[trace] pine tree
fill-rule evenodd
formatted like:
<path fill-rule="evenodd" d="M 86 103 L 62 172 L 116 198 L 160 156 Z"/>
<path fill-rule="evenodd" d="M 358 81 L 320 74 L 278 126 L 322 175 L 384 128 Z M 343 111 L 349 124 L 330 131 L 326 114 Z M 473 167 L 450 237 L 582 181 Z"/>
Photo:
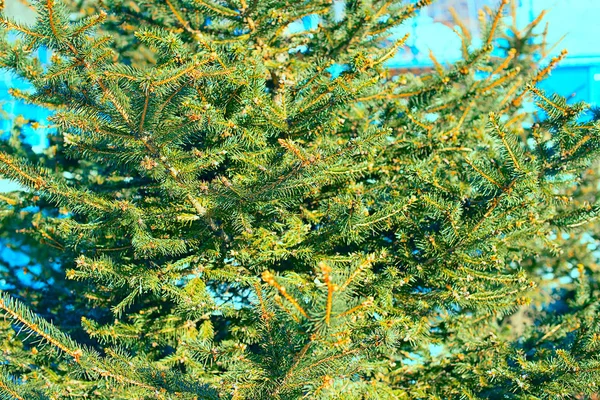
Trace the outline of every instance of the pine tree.
<path fill-rule="evenodd" d="M 359 1 L 316 1 L 250 0 L 78 1 L 40 0 L 33 3 L 39 19 L 30 27 L 2 17 L 1 66 L 32 84 L 33 91 L 12 91 L 17 98 L 53 110 L 50 147 L 39 154 L 23 143 L 21 126 L 38 124 L 25 116 L 0 149 L 0 175 L 20 183 L 24 190 L 2 195 L 1 240 L 29 256 L 28 283 L 7 264 L 1 273 L 6 282 L 0 301 L 3 314 L 0 392 L 5 399 L 493 399 L 582 398 L 596 393 L 600 376 L 599 269 L 595 250 L 600 210 L 596 197 L 600 135 L 597 114 L 587 105 L 549 94 L 536 86 L 566 54 L 548 60 L 539 18 L 522 30 L 505 26 L 515 5 L 503 0 L 497 9 L 481 11 L 482 46 L 476 47 L 463 23 L 455 21 L 463 44 L 463 60 L 450 65 L 436 64 L 430 72 L 392 76 L 385 64 L 407 40 L 390 41 L 390 32 L 431 2 Z M 318 18 L 318 26 L 307 31 L 289 28 L 304 18 Z M 39 48 L 52 49 L 50 65 L 39 62 Z"/>

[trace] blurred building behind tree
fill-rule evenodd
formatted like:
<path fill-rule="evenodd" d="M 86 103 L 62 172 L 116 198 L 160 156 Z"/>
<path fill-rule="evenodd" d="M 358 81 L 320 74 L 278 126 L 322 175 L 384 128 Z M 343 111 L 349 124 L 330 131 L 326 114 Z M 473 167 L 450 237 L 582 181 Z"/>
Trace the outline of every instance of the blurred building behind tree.
<path fill-rule="evenodd" d="M 516 14 L 519 26 L 524 27 L 532 21 L 544 10 L 546 10 L 545 20 L 548 24 L 547 38 L 549 43 L 556 44 L 547 57 L 555 56 L 563 49 L 568 49 L 569 55 L 541 86 L 548 91 L 558 93 L 574 101 L 581 100 L 600 105 L 600 48 L 589 44 L 592 38 L 600 36 L 600 26 L 597 22 L 600 17 L 600 0 L 520 0 L 516 8 Z M 464 25 L 476 38 L 479 32 L 478 11 L 487 6 L 493 8 L 497 5 L 498 1 L 492 0 L 438 0 L 423 10 L 418 17 L 411 21 L 410 26 L 402 26 L 397 32 L 398 37 L 411 32 L 407 45 L 389 64 L 390 68 L 404 70 L 417 70 L 421 68 L 430 68 L 433 64 L 429 56 L 430 50 L 440 62 L 452 62 L 460 58 L 460 40 L 452 30 L 456 28 L 452 14 L 449 10 L 454 9 Z M 507 18 L 511 10 L 506 10 Z"/>

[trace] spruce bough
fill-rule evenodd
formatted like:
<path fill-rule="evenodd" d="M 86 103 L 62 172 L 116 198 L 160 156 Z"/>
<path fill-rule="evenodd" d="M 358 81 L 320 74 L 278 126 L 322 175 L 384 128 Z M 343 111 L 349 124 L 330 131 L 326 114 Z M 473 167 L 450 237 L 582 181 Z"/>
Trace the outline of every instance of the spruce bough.
<path fill-rule="evenodd" d="M 3 265 L 1 344 L 0 394 L 7 399 L 498 399 L 579 398 L 596 393 L 600 376 L 599 269 L 596 256 L 599 131 L 598 113 L 589 106 L 545 93 L 537 85 L 566 54 L 535 64 L 548 52 L 536 20 L 522 30 L 506 26 L 516 5 L 503 0 L 497 9 L 481 11 L 482 46 L 476 47 L 463 23 L 456 21 L 464 59 L 446 67 L 435 60 L 433 70 L 393 77 L 384 65 L 407 40 L 389 41 L 390 32 L 431 2 L 347 1 L 343 7 L 330 1 L 235 0 L 95 1 L 34 1 L 38 19 L 31 27 L 2 17 L 1 66 L 31 83 L 33 91 L 12 90 L 15 97 L 53 110 L 50 148 L 35 154 L 21 139 L 22 129 L 37 122 L 18 119 L 9 139 L 0 144 L 0 176 L 19 182 L 24 190 L 0 195 L 0 239 L 29 256 L 30 283 L 20 279 L 13 266 Z M 317 14 L 320 24 L 312 30 L 290 30 L 290 23 Z M 42 65 L 35 51 L 43 47 L 53 51 L 50 65 Z"/>

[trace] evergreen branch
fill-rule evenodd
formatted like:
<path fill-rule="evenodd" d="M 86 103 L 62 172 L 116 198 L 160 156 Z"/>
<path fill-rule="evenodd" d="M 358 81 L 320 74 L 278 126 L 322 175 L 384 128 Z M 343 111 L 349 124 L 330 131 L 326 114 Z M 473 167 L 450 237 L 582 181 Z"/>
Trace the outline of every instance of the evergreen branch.
<path fill-rule="evenodd" d="M 513 81 L 516 76 L 520 73 L 520 68 L 518 67 L 501 77 L 492 82 L 488 85 L 480 89 L 480 93 L 484 94 L 497 87 L 501 85 L 502 85 L 508 81 Z"/>
<path fill-rule="evenodd" d="M 464 111 L 456 125 L 450 130 L 446 133 L 443 135 L 452 135 L 453 138 L 460 130 L 464 123 L 469 113 L 472 109 L 475 103 L 471 102 L 464 107 Z M 445 148 L 444 151 L 449 151 L 450 148 Z M 467 150 L 463 148 L 465 152 Z"/>
<path fill-rule="evenodd" d="M 218 14 L 224 17 L 238 17 L 239 13 L 225 7 L 220 6 L 213 3 L 207 0 L 191 0 L 196 4 L 205 7 Z M 172 7 L 171 5 L 168 7 Z"/>
<path fill-rule="evenodd" d="M 557 64 L 566 57 L 568 51 L 564 50 L 559 55 L 551 59 L 551 60 L 547 66 L 538 72 L 530 82 L 530 87 L 532 87 L 544 79 Z M 523 90 L 521 94 L 511 101 L 510 105 L 517 107 L 521 105 L 523 99 L 527 92 L 527 90 Z M 508 104 L 502 111 L 502 113 L 506 111 Z"/>
<path fill-rule="evenodd" d="M 111 202 L 107 201 L 92 194 L 71 188 L 61 182 L 56 181 L 41 171 L 34 169 L 20 161 L 16 160 L 11 156 L 0 152 L 0 173 L 4 174 L 9 177 L 16 180 L 24 185 L 49 196 L 60 199 L 64 202 L 76 206 L 84 206 L 84 208 L 79 207 L 79 211 L 84 211 L 110 212 L 118 210 L 118 206 Z"/>
<path fill-rule="evenodd" d="M 104 22 L 107 17 L 107 13 L 102 9 L 99 14 L 91 17 L 82 25 L 72 32 L 74 36 L 76 36 L 86 32 L 87 31 Z"/>
<path fill-rule="evenodd" d="M 148 107 L 150 95 L 149 93 L 145 93 L 144 103 L 141 116 L 139 126 L 139 132 L 141 135 L 143 131 L 144 133 L 144 127 L 147 111 L 148 111 Z"/>
<path fill-rule="evenodd" d="M 540 338 L 537 340 L 536 345 L 537 346 L 541 344 L 545 341 L 550 338 L 562 328 L 563 324 L 559 323 L 547 332 Z"/>
<path fill-rule="evenodd" d="M 321 365 L 332 361 L 341 358 L 351 355 L 359 353 L 360 350 L 355 348 L 356 349 L 345 350 L 337 354 L 332 355 L 328 357 L 323 358 L 317 361 L 302 368 L 301 367 L 301 371 L 311 370 Z"/>
<path fill-rule="evenodd" d="M 462 278 L 466 280 L 476 278 L 488 281 L 504 284 L 517 283 L 523 283 L 526 278 L 522 273 L 517 274 L 505 275 L 501 275 L 493 273 L 487 273 L 463 266 L 458 267 L 458 271 L 467 273 L 467 277 Z M 444 268 L 443 270 L 446 275 L 458 277 L 459 275 L 455 270 Z"/>
<path fill-rule="evenodd" d="M 320 262 L 319 265 L 321 272 L 323 276 L 323 279 L 327 287 L 327 297 L 325 313 L 325 324 L 329 326 L 330 322 L 333 294 L 336 290 L 340 290 L 338 286 L 332 283 L 330 275 L 331 268 L 323 262 Z"/>
<path fill-rule="evenodd" d="M 468 57 L 468 44 L 472 39 L 470 31 L 465 25 L 462 19 L 458 15 L 454 7 L 450 7 L 448 10 L 450 13 L 456 26 L 458 26 L 461 32 L 461 33 L 453 29 L 457 35 L 461 40 L 461 45 L 463 59 Z"/>
<path fill-rule="evenodd" d="M 586 207 L 572 211 L 561 214 L 556 215 L 550 222 L 554 225 L 559 227 L 574 228 L 587 224 L 599 218 L 600 216 L 600 204 L 594 204 L 594 205 Z"/>
<path fill-rule="evenodd" d="M 494 18 L 492 22 L 491 28 L 488 34 L 486 41 L 486 46 L 490 46 L 495 36 L 495 33 L 501 18 L 503 9 L 509 1 L 510 0 L 502 0 L 497 10 Z"/>
<path fill-rule="evenodd" d="M 517 294 L 521 292 L 521 289 L 517 289 L 508 291 L 501 292 L 495 291 L 481 292 L 474 294 L 467 295 L 467 299 L 480 302 L 488 302 L 496 300 L 504 299 L 509 296 Z"/>
<path fill-rule="evenodd" d="M 54 6 L 54 0 L 46 0 L 46 6 L 48 13 L 48 21 L 55 38 L 59 39 L 62 35 L 57 30 L 55 25 L 53 8 Z M 73 49 L 74 53 L 77 53 L 77 51 Z"/>
<path fill-rule="evenodd" d="M 153 82 L 152 86 L 156 87 L 161 86 L 174 81 L 196 69 L 201 66 L 205 65 L 213 61 L 213 57 L 209 57 L 201 61 L 196 61 L 192 62 L 189 66 L 181 70 L 176 74 L 164 79 L 157 82 Z"/>
<path fill-rule="evenodd" d="M 309 349 L 313 344 L 313 340 L 310 340 L 304 345 L 300 351 L 296 356 L 292 365 L 288 370 L 286 374 L 279 384 L 277 388 L 272 395 L 276 396 L 284 389 L 287 383 L 294 373 L 300 363 L 306 355 Z"/>
<path fill-rule="evenodd" d="M 388 220 L 395 215 L 402 212 L 406 211 L 406 210 L 410 204 L 410 201 L 407 205 L 391 212 L 392 213 L 386 213 L 383 215 L 379 217 L 370 219 L 365 222 L 359 223 L 353 225 L 354 228 L 362 228 L 374 225 L 380 222 Z"/>
<path fill-rule="evenodd" d="M 278 142 L 283 148 L 284 148 L 294 155 L 297 158 L 301 161 L 302 165 L 306 165 L 310 162 L 303 155 L 301 151 L 294 144 L 291 140 L 287 140 L 280 138 L 279 137 Z"/>
<path fill-rule="evenodd" d="M 207 49 L 211 51 L 211 55 L 215 58 L 222 67 L 225 68 L 225 66 L 221 59 L 213 49 L 210 43 L 205 40 L 201 32 L 192 28 L 189 23 L 183 17 L 172 4 L 172 0 L 165 0 L 168 7 L 171 12 L 186 31 L 192 35 L 195 39 Z M 202 4 L 206 6 L 207 0 L 193 0 L 194 2 Z"/>
<path fill-rule="evenodd" d="M 55 0 L 46 0 L 46 9 L 48 13 L 48 22 L 51 29 L 53 33 L 55 39 L 66 44 L 66 45 L 76 57 L 79 55 L 79 51 L 75 48 L 73 44 L 68 41 L 63 41 L 63 36 L 59 30 L 57 29 L 54 12 L 54 4 Z"/>
<path fill-rule="evenodd" d="M 496 197 L 495 196 L 491 202 L 491 205 L 487 208 L 486 212 L 483 216 L 469 231 L 467 237 L 471 238 L 474 233 L 479 230 L 479 229 L 488 219 L 492 214 L 495 209 L 499 206 L 501 198 L 501 194 L 500 196 Z M 517 181 L 516 179 L 512 181 L 506 186 L 502 187 L 503 194 L 507 195 L 511 193 L 513 188 Z"/>
<path fill-rule="evenodd" d="M 306 318 L 308 318 L 308 314 L 292 296 L 287 292 L 286 288 L 278 283 L 275 279 L 273 274 L 267 270 L 262 273 L 262 278 L 265 282 L 273 287 L 287 300 Z"/>
<path fill-rule="evenodd" d="M 505 58 L 489 75 L 484 82 L 485 83 L 489 82 L 492 78 L 493 76 L 498 74 L 505 70 L 510 64 L 510 63 L 515 57 L 517 53 L 515 49 L 511 48 L 508 52 L 507 56 Z"/>
<path fill-rule="evenodd" d="M 542 91 L 535 87 L 530 85 L 528 85 L 527 90 L 531 91 L 533 93 L 538 97 L 545 102 L 553 109 L 561 111 L 563 115 L 568 115 L 568 110 L 564 107 L 549 99 Z"/>
<path fill-rule="evenodd" d="M 285 306 L 281 300 L 281 297 L 277 296 L 274 300 L 277 305 L 289 315 L 291 316 L 293 320 L 297 323 L 300 323 L 300 319 L 292 312 Z"/>
<path fill-rule="evenodd" d="M 186 21 L 176 9 L 170 0 L 165 0 L 165 2 L 168 7 L 179 23 L 186 29 L 191 29 L 188 21 Z"/>
<path fill-rule="evenodd" d="M 41 236 L 51 242 L 47 244 L 49 244 L 53 247 L 61 251 L 63 251 L 66 249 L 65 248 L 62 244 L 52 237 L 46 232 L 45 232 L 42 230 L 39 231 L 39 232 Z"/>
<path fill-rule="evenodd" d="M 305 12 L 298 15 L 294 15 L 294 19 L 301 19 L 308 16 L 324 14 L 328 12 L 331 5 L 327 2 L 325 7 L 321 8 L 316 7 L 315 9 L 311 9 Z M 275 42 L 276 40 L 281 38 L 282 34 L 289 27 L 283 23 L 272 35 L 270 42 L 271 43 Z M 250 19 L 248 24 L 251 30 L 255 30 L 256 23 Z"/>
<path fill-rule="evenodd" d="M 3 195 L 0 194 L 0 200 L 1 200 L 12 206 L 19 204 L 19 200 L 11 198 L 7 196 Z"/>
<path fill-rule="evenodd" d="M 378 21 L 380 17 L 386 13 L 387 9 L 391 6 L 393 2 L 391 1 L 385 1 L 379 8 L 374 15 L 369 17 L 370 20 L 376 22 Z"/>
<path fill-rule="evenodd" d="M 499 107 L 502 111 L 502 113 L 503 113 L 509 109 L 507 108 L 511 106 L 508 103 L 516 92 L 522 87 L 522 78 L 517 78 L 514 83 L 506 93 L 500 103 Z"/>
<path fill-rule="evenodd" d="M 10 30 L 15 30 L 29 36 L 42 39 L 49 39 L 50 37 L 31 30 L 27 28 L 17 24 L 7 19 L 2 17 L 1 19 L 0 17 L 0 23 Z"/>
<path fill-rule="evenodd" d="M 409 34 L 407 33 L 400 39 L 395 42 L 393 46 L 391 46 L 390 50 L 382 56 L 372 63 L 372 67 L 383 63 L 395 55 L 400 47 L 404 46 L 409 37 Z"/>
<path fill-rule="evenodd" d="M 173 179 L 184 189 L 187 189 L 186 185 L 181 181 L 178 170 L 170 164 L 167 159 L 159 156 L 159 152 L 157 148 L 153 145 L 148 137 L 144 136 L 140 139 L 144 145 L 149 152 L 151 156 L 158 156 L 160 161 Z M 207 210 L 191 193 L 187 193 L 186 198 L 191 204 L 198 213 L 198 215 L 203 216 L 207 215 Z M 217 229 L 214 222 L 210 225 L 213 230 Z"/>
<path fill-rule="evenodd" d="M 18 301 L 0 291 L 0 309 L 4 311 L 8 317 L 31 332 L 35 334 L 65 354 L 71 357 L 75 362 L 83 367 L 89 367 L 91 371 L 97 373 L 102 377 L 108 377 L 122 384 L 128 384 L 152 391 L 158 395 L 158 398 L 165 398 L 161 389 L 111 371 L 95 361 L 96 357 L 78 345 L 68 336 L 43 319 L 34 314 Z"/>
<path fill-rule="evenodd" d="M 571 156 L 575 153 L 584 145 L 592 139 L 596 138 L 590 134 L 583 136 L 575 145 L 568 150 L 563 152 L 561 156 L 564 160 Z"/>
<path fill-rule="evenodd" d="M 52 110 L 57 108 L 57 104 L 50 102 L 44 102 L 40 100 L 33 98 L 33 96 L 26 93 L 18 89 L 10 88 L 8 91 L 9 94 L 15 98 L 23 101 L 30 104 L 33 104 Z"/>
<path fill-rule="evenodd" d="M 597 112 L 590 123 L 577 122 L 587 108 L 535 88 L 564 54 L 530 74 L 546 47 L 533 30 L 541 16 L 523 30 L 502 27 L 507 1 L 480 14 L 484 46 L 470 51 L 471 33 L 453 10 L 465 60 L 445 67 L 430 53 L 433 69 L 393 78 L 384 64 L 406 41 L 389 42 L 391 30 L 431 0 L 413 2 L 383 0 L 335 2 L 346 10 L 339 21 L 330 1 L 188 0 L 108 1 L 36 0 L 37 25 L 31 28 L 4 21 L 1 25 L 25 38 L 15 45 L 8 36 L 0 40 L 1 64 L 32 83 L 36 93 L 15 92 L 17 98 L 61 111 L 51 117 L 61 134 L 50 138 L 51 147 L 39 155 L 21 141 L 23 128 L 40 126 L 28 116 L 17 119 L 0 156 L 0 175 L 19 182 L 28 189 L 0 198 L 0 243 L 30 256 L 27 265 L 55 263 L 63 267 L 33 271 L 35 284 L 45 284 L 42 296 L 8 273 L 6 282 L 39 308 L 62 317 L 60 326 L 77 331 L 70 316 L 87 315 L 87 301 L 101 321 L 117 313 L 115 322 L 81 321 L 101 356 L 35 315 L 2 303 L 6 374 L 0 376 L 0 398 L 37 397 L 191 398 L 196 397 L 244 399 L 320 397 L 424 398 L 537 397 L 548 399 L 590 395 L 597 379 L 600 332 L 594 321 L 599 305 L 594 251 L 578 236 L 584 231 L 561 232 L 598 219 L 600 207 L 588 203 L 596 195 L 599 173 L 589 165 L 599 153 Z M 318 29 L 287 34 L 288 24 L 311 14 L 319 15 Z M 548 117 L 529 128 L 530 110 L 519 107 L 527 94 Z M 15 333 L 26 342 L 33 336 L 50 351 L 50 357 L 39 357 L 37 350 L 14 340 Z M 42 45 L 54 51 L 47 69 L 32 51 Z M 548 303 L 550 289 L 563 309 L 559 315 L 535 305 Z M 330 67 L 334 61 L 347 67 L 336 79 Z M 558 277 L 572 275 L 575 265 L 580 276 L 567 284 Z M 433 343 L 444 346 L 441 355 L 428 354 Z M 496 43 L 509 53 L 499 58 L 492 50 Z M 588 241 L 596 240 L 596 224 L 590 223 Z M 80 256 L 103 253 L 98 260 Z"/>
<path fill-rule="evenodd" d="M 358 27 L 351 30 L 349 37 L 345 41 L 341 43 L 335 48 L 331 50 L 330 54 L 332 59 L 335 59 L 338 55 L 343 53 L 347 51 L 355 42 L 360 40 L 368 34 L 374 35 L 378 34 L 369 31 L 370 25 L 364 18 L 362 22 Z M 386 2 L 379 8 L 375 15 L 376 15 L 380 12 L 384 12 L 390 4 L 390 2 Z M 408 7 L 415 7 L 409 12 L 413 13 L 416 6 L 412 6 L 412 5 Z M 373 18 L 373 22 L 377 22 L 377 18 Z"/>
<path fill-rule="evenodd" d="M 158 107 L 155 113 L 159 115 L 163 114 L 163 112 L 166 106 L 170 104 L 173 99 L 183 90 L 184 86 L 185 85 L 181 85 L 170 94 L 165 101 L 161 103 Z M 140 127 L 140 132 L 142 132 L 142 130 Z"/>
<path fill-rule="evenodd" d="M 341 313 L 336 316 L 338 318 L 345 318 L 345 317 L 354 313 L 364 308 L 372 307 L 374 303 L 374 302 L 373 298 L 368 298 L 370 299 L 365 300 L 357 305 Z"/>
<path fill-rule="evenodd" d="M 128 114 L 125 109 L 120 103 L 116 97 L 110 92 L 100 77 L 96 78 L 96 82 L 102 90 L 104 96 L 108 98 L 108 99 L 113 105 L 117 111 L 122 117 L 124 122 L 128 124 L 130 123 L 130 119 Z M 84 65 L 89 68 L 89 64 L 85 63 Z"/>
<path fill-rule="evenodd" d="M 348 277 L 344 283 L 340 286 L 339 291 L 341 292 L 345 290 L 362 272 L 368 268 L 370 268 L 375 259 L 375 254 L 369 254 L 358 266 Z"/>
<path fill-rule="evenodd" d="M 406 117 L 412 122 L 423 129 L 429 132 L 430 131 L 433 129 L 433 125 L 427 125 L 417 120 L 414 116 L 407 112 Z"/>
<path fill-rule="evenodd" d="M 389 18 L 386 23 L 382 23 L 380 28 L 373 30 L 375 29 L 370 28 L 369 33 L 370 36 L 375 37 L 383 33 L 389 31 L 393 27 L 399 25 L 407 19 L 412 16 L 419 10 L 424 8 L 433 3 L 434 0 L 420 0 L 415 3 L 406 5 L 403 12 L 395 13 L 394 18 Z"/>
<path fill-rule="evenodd" d="M 551 59 L 551 60 L 547 66 L 538 72 L 530 84 L 533 86 L 537 85 L 537 83 L 541 82 L 551 71 L 555 66 L 567 56 L 568 52 L 566 49 L 563 49 L 559 55 Z"/>
<path fill-rule="evenodd" d="M 46 75 L 45 78 L 50 81 L 55 79 L 70 72 L 79 66 L 82 65 L 81 62 L 78 61 L 73 63 L 68 67 L 67 68 L 63 68 L 53 73 Z"/>
<path fill-rule="evenodd" d="M 19 400 L 26 400 L 16 391 L 15 386 L 10 377 L 4 372 L 0 372 L 0 391 L 4 392 L 10 396 L 14 399 Z"/>
<path fill-rule="evenodd" d="M 44 179 L 40 176 L 36 176 L 25 169 L 24 166 L 19 163 L 7 154 L 0 152 L 0 162 L 3 164 L 4 168 L 0 169 L 0 173 L 1 172 L 9 176 L 14 176 L 22 183 L 37 190 L 46 186 Z"/>
<path fill-rule="evenodd" d="M 40 337 L 64 353 L 73 358 L 75 362 L 79 363 L 83 354 L 83 350 L 75 345 L 75 343 L 67 336 L 55 328 L 55 327 L 44 320 L 36 316 L 19 302 L 13 299 L 3 292 L 0 292 L 0 309 L 4 311 L 6 315 L 19 324 Z"/>
<path fill-rule="evenodd" d="M 422 198 L 424 202 L 431 205 L 445 215 L 451 226 L 455 234 L 458 234 L 457 222 L 448 208 L 441 204 L 434 198 L 428 195 L 424 195 Z"/>
<path fill-rule="evenodd" d="M 430 49 L 428 54 L 429 58 L 433 63 L 436 71 L 440 76 L 444 74 L 444 69 L 431 49 Z"/>
<path fill-rule="evenodd" d="M 262 291 L 259 280 L 254 283 L 255 292 L 261 308 L 261 318 L 264 320 L 268 330 L 270 330 L 269 325 L 269 320 L 270 320 L 272 316 L 270 312 L 268 312 L 266 306 L 264 298 L 262 294 Z"/>
<path fill-rule="evenodd" d="M 509 144 L 506 139 L 506 135 L 499 125 L 496 115 L 492 112 L 489 117 L 490 117 L 490 121 L 491 125 L 498 136 L 501 140 L 514 165 L 517 170 L 522 171 L 522 168 L 512 148 Z"/>

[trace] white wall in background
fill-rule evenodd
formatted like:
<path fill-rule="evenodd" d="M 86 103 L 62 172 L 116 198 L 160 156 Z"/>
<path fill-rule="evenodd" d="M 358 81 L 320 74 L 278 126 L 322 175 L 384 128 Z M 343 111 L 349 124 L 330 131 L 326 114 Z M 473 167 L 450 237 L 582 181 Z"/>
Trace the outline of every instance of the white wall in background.
<path fill-rule="evenodd" d="M 26 22 L 30 21 L 35 17 L 35 13 L 20 0 L 4 0 L 5 6 L 4 11 L 6 15 L 12 18 L 17 21 L 22 22 Z"/>
<path fill-rule="evenodd" d="M 524 27 L 537 17 L 542 10 L 548 10 L 544 21 L 549 23 L 548 40 L 550 44 L 560 42 L 555 49 L 556 54 L 565 48 L 569 50 L 569 59 L 574 63 L 576 58 L 581 65 L 581 58 L 600 57 L 600 0 L 519 0 L 518 11 L 519 26 Z M 454 32 L 440 21 L 443 13 L 435 8 L 454 6 L 472 29 L 476 29 L 476 22 L 473 16 L 482 4 L 496 4 L 500 1 L 466 0 L 444 0 L 443 4 L 433 3 L 430 10 L 424 10 L 414 19 L 404 24 L 395 30 L 396 37 L 401 37 L 406 33 L 410 33 L 412 37 L 407 43 L 411 48 L 400 51 L 391 64 L 395 66 L 405 66 L 423 64 L 430 64 L 428 54 L 431 49 L 440 61 L 453 61 L 460 58 L 460 41 Z M 429 15 L 436 15 L 435 19 Z M 560 64 L 565 66 L 568 62 Z"/>
<path fill-rule="evenodd" d="M 544 9 L 548 10 L 545 20 L 549 22 L 549 33 L 548 38 L 550 43 L 560 40 L 562 36 L 567 35 L 557 47 L 557 52 L 564 48 L 569 49 L 569 57 L 600 57 L 600 0 L 521 0 L 523 4 L 521 6 L 523 17 L 527 14 L 536 15 Z"/>

